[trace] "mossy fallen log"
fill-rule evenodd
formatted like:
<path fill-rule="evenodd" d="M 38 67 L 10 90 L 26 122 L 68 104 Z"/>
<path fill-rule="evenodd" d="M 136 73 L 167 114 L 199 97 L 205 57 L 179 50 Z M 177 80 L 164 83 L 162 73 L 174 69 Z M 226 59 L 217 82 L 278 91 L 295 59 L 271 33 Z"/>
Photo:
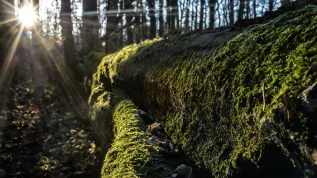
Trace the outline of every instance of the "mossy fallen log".
<path fill-rule="evenodd" d="M 126 92 L 136 105 L 148 111 L 163 124 L 167 132 L 172 138 L 190 157 L 198 166 L 205 167 L 216 177 L 313 177 L 317 175 L 316 169 L 317 139 L 317 122 L 314 116 L 317 111 L 307 112 L 298 97 L 302 91 L 317 82 L 317 6 L 309 6 L 300 10 L 286 13 L 267 23 L 247 28 L 243 32 L 230 29 L 214 33 L 188 33 L 184 35 L 175 36 L 167 40 L 156 39 L 136 45 L 129 46 L 116 53 L 104 57 L 99 66 L 98 71 L 94 74 L 90 102 L 94 103 L 103 91 L 110 92 L 118 88 Z"/>
<path fill-rule="evenodd" d="M 102 140 L 102 142 L 106 147 L 110 145 L 109 140 L 112 140 L 109 136 L 113 136 L 113 139 L 111 146 L 107 151 L 101 173 L 103 178 L 110 177 L 125 177 L 129 178 L 136 177 L 147 177 L 151 178 L 160 177 L 164 177 L 174 170 L 178 165 L 170 161 L 161 155 L 157 146 L 153 146 L 146 142 L 149 137 L 145 131 L 145 125 L 139 113 L 139 110 L 132 101 L 128 99 L 122 91 L 118 90 L 114 90 L 111 94 L 107 93 L 109 97 L 107 101 L 109 107 L 99 108 L 97 106 L 105 106 L 107 105 L 98 105 L 106 100 L 98 100 L 99 104 L 95 103 L 95 107 L 92 109 L 96 115 L 91 118 L 98 119 L 105 119 L 103 120 L 95 120 L 94 123 L 95 123 L 94 127 L 99 129 L 97 133 Z M 112 131 L 111 126 L 113 124 L 113 133 L 108 131 Z M 106 93 L 101 96 L 105 97 Z"/>

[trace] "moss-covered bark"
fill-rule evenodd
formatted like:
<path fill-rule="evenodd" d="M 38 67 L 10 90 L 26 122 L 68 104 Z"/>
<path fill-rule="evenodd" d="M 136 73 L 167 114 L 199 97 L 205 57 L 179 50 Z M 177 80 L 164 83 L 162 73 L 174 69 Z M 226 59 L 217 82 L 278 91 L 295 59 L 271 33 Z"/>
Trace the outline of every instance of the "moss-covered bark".
<path fill-rule="evenodd" d="M 292 12 L 282 15 L 268 23 L 251 27 L 242 32 L 229 29 L 214 33 L 189 33 L 164 40 L 147 41 L 139 45 L 131 45 L 116 53 L 106 56 L 102 61 L 93 79 L 91 101 L 95 102 L 102 92 L 119 88 L 125 91 L 138 106 L 147 110 L 162 122 L 167 132 L 195 162 L 199 166 L 205 167 L 216 177 L 312 177 L 316 176 L 316 165 L 312 158 L 317 146 L 316 120 L 314 116 L 317 112 L 309 113 L 299 104 L 298 95 L 309 86 L 317 82 L 317 38 L 316 34 L 317 26 L 317 6 L 310 6 L 301 10 Z M 129 110 L 122 107 L 114 112 L 123 113 Z M 116 122 L 114 127 L 121 127 L 122 123 Z"/>

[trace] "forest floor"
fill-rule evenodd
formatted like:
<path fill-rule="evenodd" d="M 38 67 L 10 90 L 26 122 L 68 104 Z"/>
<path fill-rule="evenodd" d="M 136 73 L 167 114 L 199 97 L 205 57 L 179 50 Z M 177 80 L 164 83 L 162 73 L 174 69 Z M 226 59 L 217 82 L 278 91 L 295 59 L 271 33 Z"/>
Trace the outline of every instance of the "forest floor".
<path fill-rule="evenodd" d="M 65 178 L 82 177 L 100 177 L 101 162 L 100 149 L 96 145 L 93 138 L 90 125 L 82 121 L 88 118 L 88 114 L 84 113 L 80 115 L 75 112 L 72 106 L 72 98 L 67 96 L 61 88 L 60 83 L 53 80 L 48 80 L 49 71 L 38 62 L 32 58 L 32 54 L 18 52 L 14 59 L 16 65 L 11 69 L 15 69 L 12 75 L 11 80 L 7 80 L 6 87 L 1 89 L 0 98 L 0 122 L 2 122 L 0 133 L 3 137 L 4 141 L 0 149 L 0 177 L 52 177 L 57 178 L 61 177 Z"/>

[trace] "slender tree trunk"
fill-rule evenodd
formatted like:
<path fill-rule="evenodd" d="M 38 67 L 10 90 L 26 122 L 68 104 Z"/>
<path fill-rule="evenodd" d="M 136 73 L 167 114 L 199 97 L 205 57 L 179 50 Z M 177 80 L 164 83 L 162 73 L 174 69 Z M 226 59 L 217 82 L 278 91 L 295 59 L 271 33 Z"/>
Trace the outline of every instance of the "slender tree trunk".
<path fill-rule="evenodd" d="M 195 27 L 195 17 L 194 6 L 195 8 L 194 2 L 196 1 L 192 0 L 191 7 L 191 29 L 193 30 Z"/>
<path fill-rule="evenodd" d="M 209 24 L 209 28 L 214 28 L 215 18 L 215 13 L 216 13 L 215 9 L 217 1 L 218 0 L 209 0 L 209 6 L 210 10 L 209 19 L 210 19 Z"/>
<path fill-rule="evenodd" d="M 97 0 L 84 0 L 83 3 L 83 24 L 81 33 L 82 35 L 82 39 L 84 42 L 81 54 L 83 56 L 87 55 L 90 52 L 94 50 L 98 50 L 101 46 L 98 41 L 99 33 L 99 22 L 97 12 Z"/>
<path fill-rule="evenodd" d="M 186 9 L 185 22 L 184 23 L 185 29 L 187 32 L 190 28 L 189 19 L 189 9 L 188 8 Z"/>
<path fill-rule="evenodd" d="M 115 13 L 107 13 L 107 18 L 106 37 L 106 53 L 112 53 L 118 50 L 120 47 L 119 48 L 116 38 L 117 40 L 117 35 L 116 31 L 117 27 L 117 24 L 119 21 L 116 16 Z M 112 0 L 108 0 L 107 9 L 109 11 L 113 11 L 117 10 L 117 1 Z"/>
<path fill-rule="evenodd" d="M 269 0 L 268 4 L 269 2 L 269 11 L 272 12 L 274 7 L 273 8 L 274 2 L 274 0 Z"/>
<path fill-rule="evenodd" d="M 156 37 L 156 25 L 155 10 L 155 0 L 147 0 L 149 8 L 150 22 L 150 37 L 151 39 Z"/>
<path fill-rule="evenodd" d="M 136 27 L 135 30 L 135 37 L 136 43 L 140 43 L 140 34 L 141 36 L 140 30 L 141 30 L 140 26 L 141 20 L 140 22 L 141 17 L 140 19 L 141 13 L 139 12 L 140 4 L 140 0 L 137 0 L 137 12 L 135 14 Z"/>
<path fill-rule="evenodd" d="M 281 6 L 284 6 L 290 3 L 290 0 L 281 0 Z"/>
<path fill-rule="evenodd" d="M 171 4 L 172 6 L 172 14 L 171 18 L 172 24 L 171 23 L 172 29 L 175 29 L 179 27 L 178 12 L 178 0 L 172 0 Z"/>
<path fill-rule="evenodd" d="M 133 44 L 134 42 L 133 38 L 133 34 L 132 25 L 129 25 L 127 29 L 127 44 L 130 45 L 128 44 Z M 126 22 L 127 24 L 131 24 L 132 22 L 133 16 L 132 18 L 132 14 L 133 13 L 130 12 L 126 13 Z M 131 6 L 131 4 L 130 0 L 125 0 L 125 5 L 124 9 L 128 9 L 132 11 L 133 11 L 133 6 Z"/>
<path fill-rule="evenodd" d="M 161 38 L 164 34 L 164 25 L 163 10 L 163 0 L 159 0 L 159 36 L 161 36 Z"/>
<path fill-rule="evenodd" d="M 250 0 L 246 0 L 246 19 L 249 19 L 250 17 Z"/>
<path fill-rule="evenodd" d="M 245 1 L 247 0 L 239 0 L 239 4 L 238 15 L 238 20 L 239 20 L 243 19 L 245 6 Z"/>
<path fill-rule="evenodd" d="M 230 25 L 233 25 L 234 23 L 234 0 L 229 0 L 229 21 Z"/>
<path fill-rule="evenodd" d="M 205 0 L 201 0 L 200 3 L 200 16 L 199 29 L 203 29 L 204 19 L 204 10 Z"/>
<path fill-rule="evenodd" d="M 142 15 L 142 29 L 141 27 L 142 31 L 142 35 L 141 37 L 142 41 L 146 39 L 148 39 L 147 32 L 148 32 L 147 27 L 146 20 L 147 22 L 146 17 L 146 15 L 144 5 L 142 1 L 141 0 Z"/>
<path fill-rule="evenodd" d="M 257 9 L 256 1 L 257 0 L 253 0 L 253 14 L 254 20 L 257 16 L 257 10 L 256 7 Z"/>
<path fill-rule="evenodd" d="M 173 30 L 172 25 L 172 21 L 171 23 L 172 19 L 171 16 L 172 18 L 171 5 L 171 0 L 166 0 L 167 6 L 167 18 L 166 16 L 167 22 L 167 29 L 169 32 L 172 28 Z"/>
<path fill-rule="evenodd" d="M 194 22 L 195 24 L 194 25 L 196 30 L 198 27 L 198 22 L 199 24 L 198 17 L 198 0 L 196 0 L 195 4 L 194 8 L 195 6 L 195 14 L 194 18 L 195 18 Z"/>
<path fill-rule="evenodd" d="M 80 76 L 75 66 L 76 66 L 76 54 L 75 56 L 76 51 L 74 41 L 73 34 L 72 36 L 73 27 L 72 20 L 70 15 L 72 10 L 71 9 L 71 4 L 70 0 L 62 0 L 61 3 L 61 20 L 62 34 L 64 51 L 64 55 L 66 64 L 66 68 L 69 73 L 70 77 L 73 79 L 75 78 L 79 80 Z"/>

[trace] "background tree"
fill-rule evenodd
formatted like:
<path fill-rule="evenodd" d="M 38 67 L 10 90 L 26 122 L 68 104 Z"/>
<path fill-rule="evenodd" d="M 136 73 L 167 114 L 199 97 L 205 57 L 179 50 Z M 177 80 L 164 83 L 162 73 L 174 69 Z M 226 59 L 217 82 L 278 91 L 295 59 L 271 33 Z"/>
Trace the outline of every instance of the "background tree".
<path fill-rule="evenodd" d="M 229 19 L 230 25 L 233 25 L 234 23 L 234 0 L 229 0 Z"/>
<path fill-rule="evenodd" d="M 82 36 L 82 40 L 84 41 L 84 45 L 82 51 L 81 50 L 81 55 L 85 55 L 87 54 L 94 49 L 98 49 L 100 45 L 98 40 L 99 34 L 99 24 L 97 10 L 97 0 L 83 0 L 83 17 Z"/>
<path fill-rule="evenodd" d="M 246 0 L 239 0 L 239 4 L 238 15 L 238 20 L 240 20 L 244 18 L 243 15 L 244 17 L 245 3 Z"/>
<path fill-rule="evenodd" d="M 147 1 L 149 8 L 150 24 L 150 38 L 155 38 L 156 36 L 156 24 L 155 9 L 155 0 L 147 0 Z"/>
<path fill-rule="evenodd" d="M 61 16 L 60 14 L 61 20 L 62 34 L 64 51 L 64 55 L 65 59 L 66 67 L 68 74 L 71 78 L 77 78 L 80 76 L 78 72 L 74 66 L 78 66 L 75 64 L 77 63 L 76 58 L 76 50 L 73 35 L 72 36 L 73 29 L 73 25 L 71 17 L 71 11 L 72 13 L 71 5 L 71 1 L 69 0 L 62 0 L 61 3 Z"/>
<path fill-rule="evenodd" d="M 117 1 L 113 0 L 108 0 L 107 7 L 107 11 L 108 11 L 107 15 L 107 19 L 106 38 L 106 52 L 109 53 L 115 52 L 116 50 L 120 49 L 120 45 L 119 47 L 116 39 L 118 38 L 118 34 L 115 33 L 117 28 L 117 25 L 120 19 L 119 20 L 116 16 L 116 13 L 114 13 L 117 9 Z"/>
<path fill-rule="evenodd" d="M 217 1 L 218 0 L 209 0 L 209 6 L 210 10 L 208 11 L 210 11 L 209 18 L 210 19 L 209 22 L 209 28 L 214 28 L 215 20 L 215 11 L 216 13 L 215 9 Z"/>

